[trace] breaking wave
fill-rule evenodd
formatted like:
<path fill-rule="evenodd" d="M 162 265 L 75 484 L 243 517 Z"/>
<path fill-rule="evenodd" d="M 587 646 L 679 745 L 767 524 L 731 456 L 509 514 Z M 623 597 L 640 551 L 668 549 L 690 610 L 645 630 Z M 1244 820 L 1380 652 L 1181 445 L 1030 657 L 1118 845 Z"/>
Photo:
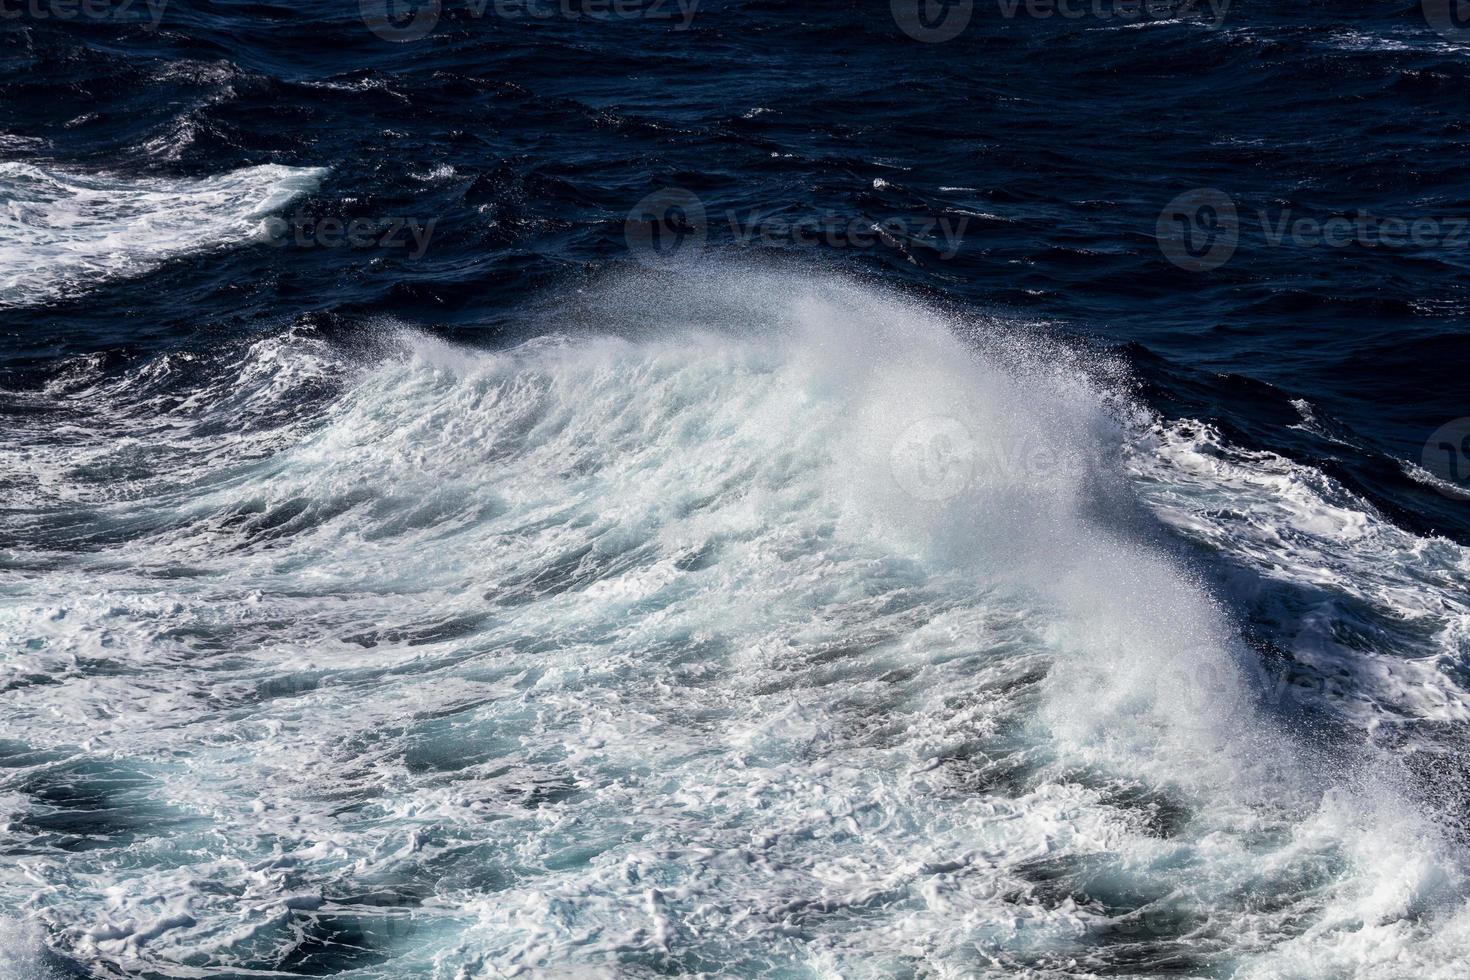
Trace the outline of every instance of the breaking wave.
<path fill-rule="evenodd" d="M 1454 725 L 1466 718 L 1466 553 L 1457 545 L 1400 531 L 1313 469 L 1226 445 L 1205 425 L 1161 420 L 1132 401 L 1120 370 L 1037 336 L 846 281 L 724 266 L 613 282 L 562 301 L 519 347 L 478 351 L 398 328 L 360 351 L 296 330 L 235 350 L 169 355 L 119 372 L 76 360 L 44 390 L 4 395 L 33 421 L 0 441 L 0 465 L 34 506 L 9 510 L 0 591 L 0 800 L 15 871 L 0 879 L 0 909 L 43 926 L 48 948 L 98 975 L 585 976 L 705 972 L 752 976 L 1462 976 L 1470 966 L 1465 852 L 1444 821 Z"/>
<path fill-rule="evenodd" d="M 263 220 L 317 186 L 325 170 L 268 165 L 251 167 L 204 179 L 120 178 L 108 175 L 71 173 L 23 162 L 0 162 L 0 308 L 41 304 L 79 294 L 97 282 L 146 274 L 177 256 L 245 243 L 260 234 Z"/>

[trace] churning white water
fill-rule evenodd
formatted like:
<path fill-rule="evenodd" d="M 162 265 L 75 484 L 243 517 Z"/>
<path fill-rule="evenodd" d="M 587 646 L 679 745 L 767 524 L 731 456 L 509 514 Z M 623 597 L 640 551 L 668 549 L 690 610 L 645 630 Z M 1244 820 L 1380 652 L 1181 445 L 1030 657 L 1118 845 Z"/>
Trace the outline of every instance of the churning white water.
<path fill-rule="evenodd" d="M 1466 653 L 1465 552 L 1397 530 L 1314 471 L 1222 445 L 1206 428 L 1156 420 L 1125 397 L 1115 372 L 1003 325 L 967 320 L 847 281 L 720 266 L 614 283 L 566 300 L 533 340 L 506 351 L 467 350 L 402 329 L 355 353 L 294 332 L 212 356 L 171 355 L 116 376 L 81 361 L 35 401 L 37 425 L 0 438 L 8 506 L 0 570 L 1 906 L 16 922 L 9 962 L 93 975 L 426 977 L 726 975 L 784 977 L 1462 977 L 1470 973 L 1470 913 L 1464 857 L 1402 755 L 1442 744 L 1403 723 L 1464 721 L 1470 700 L 1438 664 Z M 1247 606 L 1294 658 L 1287 697 L 1241 619 Z M 1393 617 L 1411 625 L 1349 651 L 1333 622 L 1367 636 Z M 1303 583 L 1321 600 L 1304 612 L 1293 604 Z M 1407 733 L 1389 748 L 1374 737 L 1385 725 Z"/>
<path fill-rule="evenodd" d="M 261 165 L 201 179 L 155 178 L 125 179 L 103 174 L 78 174 L 28 163 L 0 161 L 0 308 L 42 303 L 79 293 L 104 280 L 142 275 L 180 255 L 244 244 L 264 234 L 264 219 L 318 186 L 325 169 Z"/>

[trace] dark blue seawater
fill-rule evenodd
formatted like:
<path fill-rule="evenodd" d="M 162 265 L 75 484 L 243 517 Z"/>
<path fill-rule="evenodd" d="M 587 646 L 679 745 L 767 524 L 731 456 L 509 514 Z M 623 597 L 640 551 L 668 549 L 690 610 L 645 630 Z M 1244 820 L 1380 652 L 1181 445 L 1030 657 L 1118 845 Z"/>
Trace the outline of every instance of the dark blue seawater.
<path fill-rule="evenodd" d="M 0 805 L 7 976 L 1030 976 L 1453 977 L 1470 970 L 1462 749 L 1470 708 L 1470 23 L 1460 2 L 776 2 L 772 0 L 243 2 L 0 0 Z"/>
<path fill-rule="evenodd" d="M 1464 173 L 1463 39 L 1436 33 L 1413 4 L 1233 4 L 1217 30 L 1209 7 L 1179 17 L 1037 18 L 982 4 L 952 41 L 921 44 L 903 33 L 885 4 L 702 3 L 689 17 L 671 2 L 643 17 L 530 2 L 477 16 L 467 3 L 448 2 L 423 40 L 389 44 L 367 29 L 355 4 L 167 4 L 157 31 L 142 0 L 110 20 L 6 19 L 0 126 L 11 138 L 5 158 L 143 175 L 200 176 L 260 164 L 331 168 L 307 216 L 435 222 L 430 248 L 414 261 L 405 248 L 237 249 L 184 261 L 47 308 L 4 311 L 5 368 L 26 380 L 61 356 L 106 350 L 123 356 L 218 340 L 296 322 L 349 331 L 365 318 L 396 315 L 450 334 L 512 332 L 523 303 L 628 259 L 623 222 L 644 195 L 672 185 L 698 194 L 708 215 L 710 248 L 732 248 L 752 219 L 821 222 L 905 220 L 915 234 L 947 217 L 962 239 L 947 260 L 942 228 L 911 249 L 774 241 L 799 260 L 859 269 L 937 295 L 1126 347 L 1168 411 L 1215 416 L 1242 438 L 1322 466 L 1410 526 L 1466 538 L 1467 510 L 1403 475 L 1398 460 L 1419 462 L 1433 432 L 1467 412 L 1465 301 L 1470 186 Z M 1238 249 L 1224 268 L 1199 273 L 1171 265 L 1154 237 L 1161 210 L 1181 192 L 1213 187 L 1236 200 L 1243 226 Z M 1442 223 L 1430 246 L 1383 247 L 1356 233 L 1345 248 L 1269 239 L 1279 221 L 1359 216 Z M 1342 441 L 1296 430 L 1295 398 L 1345 427 Z"/>

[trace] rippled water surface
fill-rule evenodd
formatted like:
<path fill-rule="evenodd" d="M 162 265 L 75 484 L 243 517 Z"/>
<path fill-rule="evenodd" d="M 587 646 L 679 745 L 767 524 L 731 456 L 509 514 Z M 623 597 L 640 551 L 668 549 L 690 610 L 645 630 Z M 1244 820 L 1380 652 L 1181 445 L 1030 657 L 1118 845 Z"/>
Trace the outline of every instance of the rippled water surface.
<path fill-rule="evenodd" d="M 1233 3 L 1144 16 L 1037 17 L 1012 6 L 720 2 L 597 13 L 591 6 L 120 3 L 69 18 L 38 2 L 0 20 L 0 977 L 478 977 L 516 976 L 1460 978 L 1470 973 L 1465 744 L 1470 703 L 1470 406 L 1464 326 L 1467 36 L 1434 6 Z"/>

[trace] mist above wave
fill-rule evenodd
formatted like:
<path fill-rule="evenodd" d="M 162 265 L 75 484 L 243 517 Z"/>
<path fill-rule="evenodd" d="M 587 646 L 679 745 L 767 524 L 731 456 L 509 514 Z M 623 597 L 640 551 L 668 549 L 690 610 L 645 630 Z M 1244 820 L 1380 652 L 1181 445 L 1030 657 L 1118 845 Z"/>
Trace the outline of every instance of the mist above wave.
<path fill-rule="evenodd" d="M 109 380 L 81 366 L 42 397 L 97 405 L 96 432 L 42 453 L 6 442 L 53 492 L 18 527 L 15 576 L 0 592 L 5 684 L 9 834 L 65 897 L 7 881 L 3 905 L 38 917 L 70 955 L 136 970 L 187 963 L 204 970 L 316 967 L 437 977 L 519 970 L 668 969 L 889 975 L 926 966 L 971 975 L 1118 970 L 1308 977 L 1324 963 L 1358 976 L 1449 975 L 1463 966 L 1464 884 L 1460 847 L 1402 791 L 1394 768 L 1369 750 L 1324 740 L 1261 704 L 1233 613 L 1157 519 L 1162 512 L 1228 551 L 1193 508 L 1209 493 L 1263 505 L 1276 490 L 1244 461 L 1215 477 L 1176 439 L 1159 450 L 1153 419 L 1122 393 L 1111 365 L 1088 363 L 1045 339 L 833 278 L 709 264 L 673 274 L 622 278 L 547 304 L 538 340 L 493 353 L 396 332 L 386 354 L 351 355 L 294 334 L 261 341 L 213 375 L 175 360 Z M 106 818 L 67 818 L 70 799 L 101 799 Z M 1323 510 L 1316 541 L 1330 559 L 1337 511 Z"/>

